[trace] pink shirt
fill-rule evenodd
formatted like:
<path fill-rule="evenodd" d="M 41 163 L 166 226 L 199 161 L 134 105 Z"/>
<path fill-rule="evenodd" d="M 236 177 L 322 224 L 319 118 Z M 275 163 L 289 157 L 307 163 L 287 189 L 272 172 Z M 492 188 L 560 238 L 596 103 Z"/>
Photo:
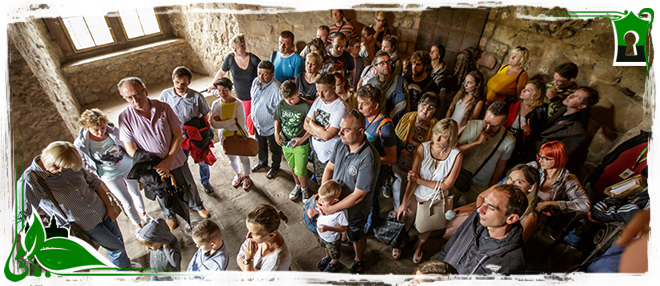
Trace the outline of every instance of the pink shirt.
<path fill-rule="evenodd" d="M 151 107 L 151 118 L 147 118 L 141 115 L 131 106 L 127 107 L 119 116 L 120 140 L 126 143 L 132 142 L 136 144 L 138 148 L 150 153 L 155 154 L 163 159 L 168 155 L 173 137 L 173 132 L 174 128 L 180 128 L 181 124 L 175 113 L 169 105 L 160 101 L 150 99 Z M 180 148 L 170 167 L 170 171 L 180 167 L 184 164 L 186 157 Z"/>

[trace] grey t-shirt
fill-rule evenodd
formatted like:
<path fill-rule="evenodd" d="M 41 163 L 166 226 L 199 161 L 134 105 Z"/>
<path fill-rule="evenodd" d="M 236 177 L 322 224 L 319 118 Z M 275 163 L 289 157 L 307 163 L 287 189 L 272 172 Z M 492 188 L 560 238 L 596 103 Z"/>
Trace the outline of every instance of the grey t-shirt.
<path fill-rule="evenodd" d="M 353 192 L 356 188 L 368 192 L 372 192 L 376 184 L 379 173 L 380 165 L 380 159 L 379 154 L 370 142 L 365 139 L 365 142 L 356 152 L 350 153 L 347 145 L 340 140 L 335 145 L 333 154 L 329 159 L 335 166 L 332 179 L 338 182 L 342 185 L 342 192 L 339 199 L 343 199 Z M 371 203 L 371 196 L 367 195 L 362 201 L 354 206 L 347 209 L 349 219 L 362 217 L 366 218 L 369 214 Z"/>

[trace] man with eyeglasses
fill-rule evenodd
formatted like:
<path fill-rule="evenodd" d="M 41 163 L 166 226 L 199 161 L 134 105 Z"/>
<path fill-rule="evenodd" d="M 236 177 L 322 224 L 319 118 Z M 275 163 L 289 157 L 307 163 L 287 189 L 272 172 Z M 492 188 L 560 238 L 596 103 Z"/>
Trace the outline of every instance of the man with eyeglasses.
<path fill-rule="evenodd" d="M 340 197 L 340 201 L 332 205 L 318 205 L 319 209 L 324 215 L 328 215 L 346 209 L 348 214 L 348 221 L 349 225 L 346 232 L 349 241 L 353 243 L 355 254 L 354 260 L 348 271 L 352 273 L 358 273 L 364 271 L 364 261 L 363 257 L 366 247 L 365 226 L 367 222 L 373 195 L 369 193 L 374 191 L 380 169 L 380 158 L 376 149 L 367 139 L 365 133 L 365 117 L 356 109 L 346 112 L 341 119 L 339 135 L 342 139 L 334 145 L 334 150 L 331 155 L 323 174 L 323 183 L 331 179 L 336 181 L 342 185 L 342 191 Z"/>
<path fill-rule="evenodd" d="M 580 167 L 586 158 L 587 150 L 589 143 L 587 139 L 588 110 L 600 101 L 599 93 L 595 89 L 588 87 L 581 87 L 562 101 L 564 106 L 558 109 L 550 119 L 541 127 L 541 131 L 536 138 L 532 138 L 530 146 L 533 147 L 528 150 L 528 158 L 532 158 L 544 143 L 557 140 L 562 142 L 566 147 L 567 153 L 569 160 L 566 167 L 572 174 L 579 174 Z"/>
<path fill-rule="evenodd" d="M 506 164 L 512 153 L 515 146 L 515 137 L 503 127 L 508 115 L 509 109 L 505 102 L 498 101 L 492 103 L 488 108 L 485 116 L 483 120 L 470 120 L 466 125 L 458 141 L 458 148 L 464 155 L 462 169 L 472 174 L 472 184 L 468 190 L 458 190 L 456 185 L 450 190 L 450 194 L 454 194 L 454 201 L 455 207 L 461 206 L 475 201 L 478 195 L 488 187 L 497 183 L 501 178 L 505 170 Z"/>
<path fill-rule="evenodd" d="M 209 218 L 209 211 L 204 207 L 192 175 L 181 147 L 182 135 L 181 123 L 171 107 L 166 103 L 148 98 L 148 90 L 142 81 L 136 77 L 129 77 L 121 80 L 118 85 L 118 89 L 122 97 L 130 104 L 119 116 L 120 140 L 124 143 L 127 152 L 132 158 L 138 149 L 157 155 L 163 160 L 154 168 L 160 176 L 173 176 L 178 185 L 183 186 L 184 196 L 189 198 L 188 205 L 191 209 L 196 210 L 201 217 Z M 179 225 L 173 213 L 165 207 L 164 198 L 157 197 L 169 229 L 174 229 Z M 155 196 L 144 195 L 153 200 Z"/>
<path fill-rule="evenodd" d="M 562 101 L 568 96 L 574 93 L 580 87 L 575 82 L 578 72 L 578 68 L 576 64 L 571 62 L 567 62 L 558 66 L 554 69 L 553 80 L 546 84 L 547 89 L 546 94 L 545 103 L 548 104 L 548 119 L 563 105 Z"/>
<path fill-rule="evenodd" d="M 395 125 L 396 126 L 403 115 L 410 110 L 409 103 L 408 84 L 404 77 L 399 74 L 392 73 L 392 68 L 390 56 L 387 52 L 381 50 L 376 53 L 374 62 L 377 74 L 377 76 L 370 79 L 367 83 L 380 89 L 383 95 L 382 101 L 380 105 L 380 110 L 390 118 L 391 118 Z"/>

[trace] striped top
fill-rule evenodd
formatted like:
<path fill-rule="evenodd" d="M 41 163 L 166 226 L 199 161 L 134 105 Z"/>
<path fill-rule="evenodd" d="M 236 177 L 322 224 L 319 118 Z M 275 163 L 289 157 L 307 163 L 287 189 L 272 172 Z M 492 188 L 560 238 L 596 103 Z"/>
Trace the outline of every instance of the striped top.
<path fill-rule="evenodd" d="M 351 23 L 347 21 L 343 21 L 342 25 L 338 26 L 335 24 L 330 25 L 329 41 L 332 41 L 334 37 L 337 32 L 345 32 L 346 35 L 347 33 L 347 39 L 353 38 L 358 36 L 357 33 Z"/>
<path fill-rule="evenodd" d="M 229 255 L 226 244 L 223 240 L 223 245 L 211 255 L 207 255 L 208 252 L 198 248 L 190 262 L 187 269 L 188 272 L 195 272 L 199 271 L 203 272 L 208 271 L 222 271 L 227 270 L 229 261 Z M 194 279 L 203 279 L 203 277 L 199 276 L 195 276 Z"/>
<path fill-rule="evenodd" d="M 577 212 L 589 212 L 591 207 L 589 199 L 576 176 L 572 174 L 566 169 L 562 168 L 556 180 L 551 184 L 550 189 L 551 200 L 557 202 L 561 211 L 564 213 Z M 542 169 L 539 163 L 535 161 L 533 161 L 526 164 L 533 167 L 539 171 L 541 176 L 539 186 L 543 185 L 547 178 L 546 171 Z"/>
<path fill-rule="evenodd" d="M 18 193 L 18 202 L 26 202 L 18 211 L 18 215 L 12 219 L 20 225 L 25 218 L 29 218 L 32 214 L 32 206 L 41 208 L 49 217 L 55 215 L 58 225 L 65 226 L 73 221 L 87 232 L 103 221 L 107 211 L 103 202 L 96 191 L 102 183 L 98 177 L 85 169 L 76 172 L 69 168 L 56 175 L 48 173 L 37 164 L 41 156 L 37 156 L 23 174 L 17 183 Z M 66 221 L 39 183 L 39 178 L 43 178 L 45 185 L 50 189 L 53 196 L 67 216 Z M 14 216 L 17 212 L 11 212 Z"/>

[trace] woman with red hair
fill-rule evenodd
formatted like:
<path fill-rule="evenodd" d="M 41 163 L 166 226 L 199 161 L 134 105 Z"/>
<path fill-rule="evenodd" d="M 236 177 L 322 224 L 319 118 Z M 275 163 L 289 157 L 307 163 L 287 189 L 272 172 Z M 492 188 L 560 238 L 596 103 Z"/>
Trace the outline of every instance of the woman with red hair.
<path fill-rule="evenodd" d="M 541 212 L 545 214 L 550 214 L 555 209 L 559 209 L 562 213 L 581 212 L 588 212 L 590 209 L 590 202 L 584 190 L 575 175 L 571 174 L 565 167 L 568 161 L 566 146 L 561 141 L 551 141 L 542 145 L 537 155 L 537 160 L 526 164 L 535 168 L 539 171 L 541 177 L 539 187 L 538 194 L 540 201 L 537 205 L 537 211 Z"/>

